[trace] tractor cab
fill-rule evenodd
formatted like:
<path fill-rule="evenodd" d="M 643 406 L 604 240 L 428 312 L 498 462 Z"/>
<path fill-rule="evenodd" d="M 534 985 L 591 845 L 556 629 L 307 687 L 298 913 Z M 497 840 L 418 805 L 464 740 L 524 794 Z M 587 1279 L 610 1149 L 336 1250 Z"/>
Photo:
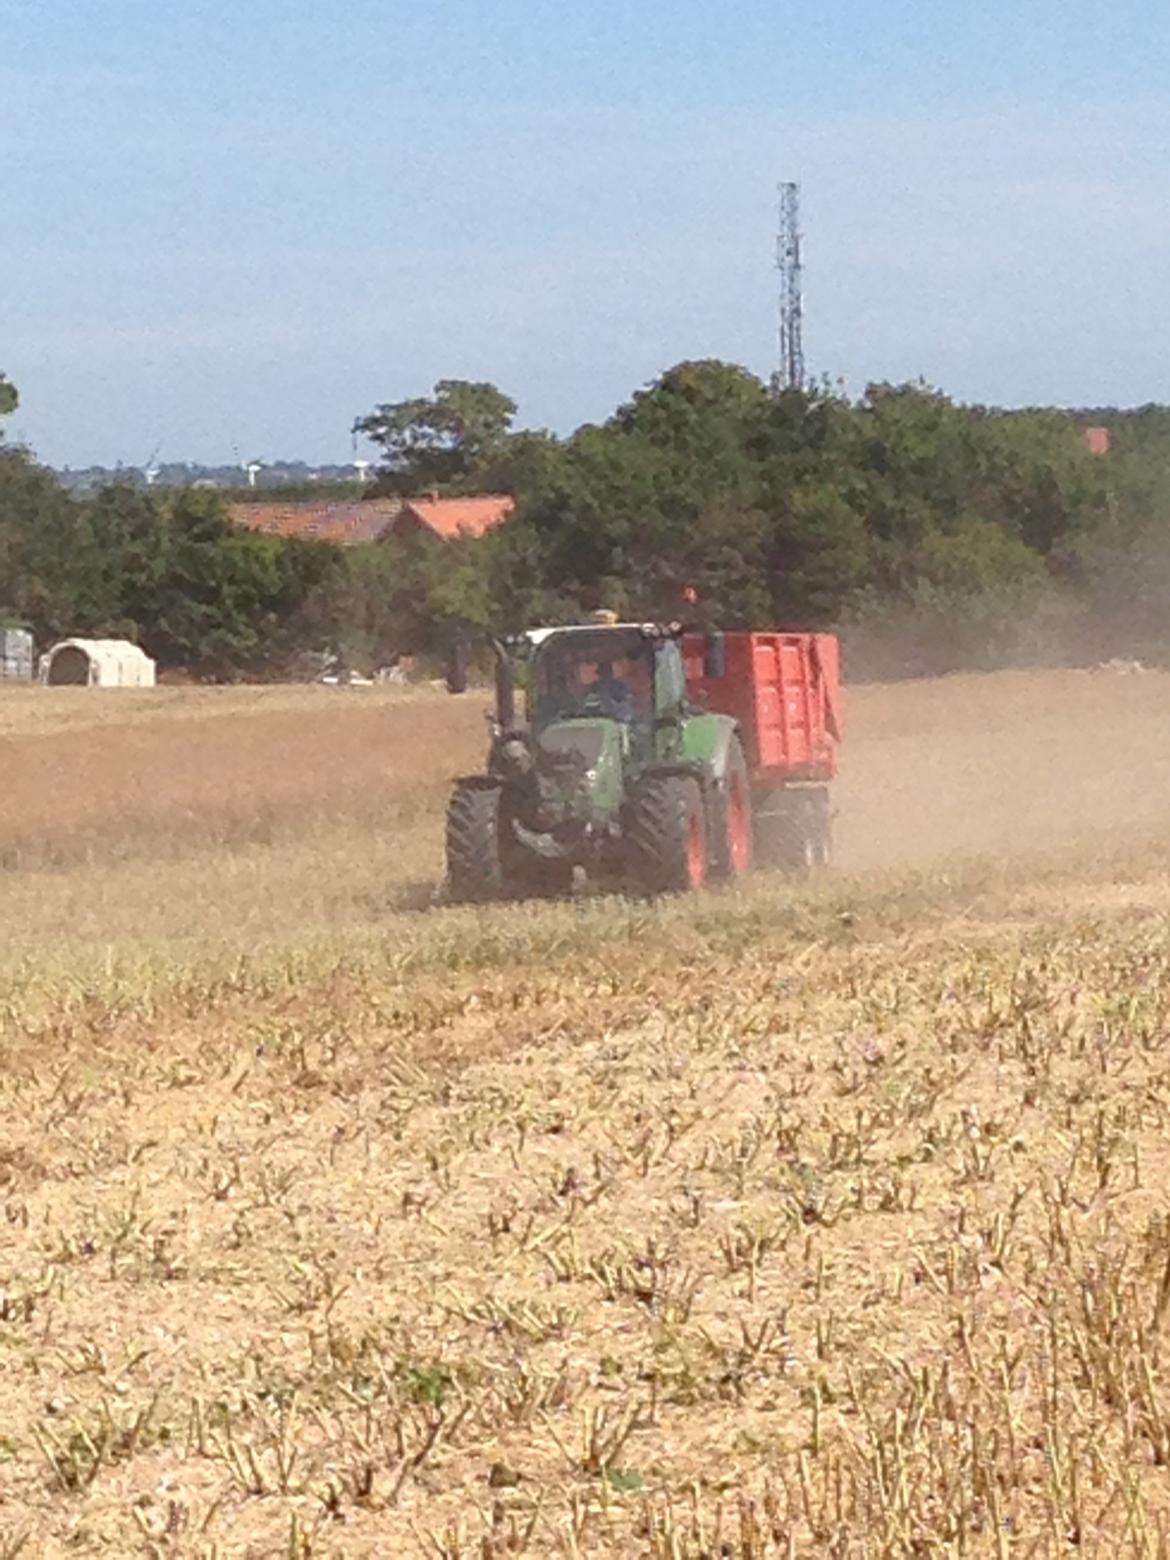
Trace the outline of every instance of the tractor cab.
<path fill-rule="evenodd" d="M 647 734 L 659 719 L 680 716 L 685 699 L 685 680 L 681 652 L 675 638 L 652 626 L 616 625 L 534 630 L 527 635 L 532 661 L 528 701 L 529 726 L 537 737 L 548 726 L 567 720 L 608 719 Z"/>
<path fill-rule="evenodd" d="M 656 765 L 680 759 L 687 707 L 684 663 L 677 631 L 650 624 L 623 624 L 607 619 L 579 625 L 535 628 L 497 643 L 497 696 L 488 771 L 505 789 L 507 832 L 563 859 L 581 862 L 618 836 L 620 816 L 636 777 Z M 518 684 L 525 690 L 523 717 L 518 710 Z"/>

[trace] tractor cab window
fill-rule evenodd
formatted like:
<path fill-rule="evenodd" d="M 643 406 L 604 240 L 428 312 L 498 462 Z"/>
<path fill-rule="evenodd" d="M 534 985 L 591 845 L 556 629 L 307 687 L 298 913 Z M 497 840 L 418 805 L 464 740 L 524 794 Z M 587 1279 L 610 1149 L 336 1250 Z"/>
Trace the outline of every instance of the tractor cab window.
<path fill-rule="evenodd" d="M 652 648 L 640 635 L 590 634 L 576 630 L 556 635 L 541 647 L 536 658 L 532 714 L 538 728 L 552 721 L 601 715 L 631 723 L 649 722 L 653 714 L 655 681 Z"/>

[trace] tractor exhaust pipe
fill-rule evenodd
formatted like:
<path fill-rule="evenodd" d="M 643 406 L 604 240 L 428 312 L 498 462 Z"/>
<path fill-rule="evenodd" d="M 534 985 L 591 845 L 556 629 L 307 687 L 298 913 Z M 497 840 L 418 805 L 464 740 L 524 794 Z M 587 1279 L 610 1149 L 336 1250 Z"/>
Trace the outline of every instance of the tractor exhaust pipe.
<path fill-rule="evenodd" d="M 516 705 L 514 675 L 512 661 L 505 644 L 493 637 L 490 641 L 496 659 L 495 678 L 497 717 L 500 727 L 507 730 L 514 725 Z M 460 694 L 467 690 L 470 680 L 470 650 L 468 628 L 460 623 L 453 628 L 449 639 L 445 676 L 446 687 L 449 693 Z"/>
<path fill-rule="evenodd" d="M 496 659 L 495 680 L 497 715 L 499 725 L 505 731 L 510 729 L 515 725 L 516 711 L 515 684 L 512 660 L 505 646 L 499 641 L 493 638 L 491 642 Z"/>
<path fill-rule="evenodd" d="M 457 625 L 452 629 L 449 640 L 445 672 L 445 682 L 448 693 L 461 694 L 467 691 L 469 679 L 469 653 L 466 632 L 462 627 Z"/>

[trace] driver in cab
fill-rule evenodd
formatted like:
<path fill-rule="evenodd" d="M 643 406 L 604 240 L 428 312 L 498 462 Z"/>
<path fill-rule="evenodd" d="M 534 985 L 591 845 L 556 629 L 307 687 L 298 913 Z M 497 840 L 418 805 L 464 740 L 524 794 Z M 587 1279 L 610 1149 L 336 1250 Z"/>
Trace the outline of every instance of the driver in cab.
<path fill-rule="evenodd" d="M 634 714 L 634 697 L 631 688 L 615 671 L 612 661 L 605 660 L 597 663 L 594 674 L 585 689 L 584 707 L 595 709 L 609 717 L 624 722 L 632 721 Z"/>
<path fill-rule="evenodd" d="M 599 664 L 595 689 L 607 714 L 620 721 L 631 721 L 634 714 L 634 697 L 630 686 L 615 672 L 612 662 L 606 661 Z"/>

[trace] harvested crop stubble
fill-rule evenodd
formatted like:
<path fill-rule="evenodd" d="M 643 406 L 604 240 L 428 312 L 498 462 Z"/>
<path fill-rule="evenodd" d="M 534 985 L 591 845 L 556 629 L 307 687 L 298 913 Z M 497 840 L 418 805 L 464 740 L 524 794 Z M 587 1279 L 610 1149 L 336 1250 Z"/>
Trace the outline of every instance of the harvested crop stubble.
<path fill-rule="evenodd" d="M 1170 1545 L 1168 1114 L 1170 1006 L 1166 849 L 1148 844 L 1153 812 L 1107 838 L 1079 833 L 1098 774 L 1073 762 L 1075 725 L 1109 720 L 1080 701 L 1074 682 L 959 680 L 919 687 L 925 784 L 914 809 L 875 782 L 908 771 L 910 691 L 856 690 L 842 841 L 853 861 L 884 855 L 897 828 L 979 806 L 981 772 L 959 763 L 949 791 L 925 759 L 938 744 L 971 755 L 989 701 L 1004 709 L 999 742 L 1019 743 L 1057 696 L 1067 702 L 1046 737 L 1054 768 L 1012 748 L 1078 821 L 1065 837 L 1023 838 L 1009 861 L 915 857 L 918 870 L 844 876 L 810 890 L 763 878 L 741 893 L 648 906 L 621 902 L 399 915 L 393 895 L 437 850 L 440 796 L 397 832 L 357 808 L 330 833 L 310 810 L 273 839 L 21 870 L 1 881 L 28 927 L 0 1021 L 0 1555 L 403 1556 L 1163 1555 Z M 78 920 L 51 950 L 35 940 L 106 884 L 105 927 Z M 478 711 L 431 704 L 468 743 L 477 744 Z M 132 932 L 150 908 L 149 949 L 136 963 Z M 432 752 L 437 791 L 460 755 Z"/>
<path fill-rule="evenodd" d="M 1140 917 L 1019 937 L 987 922 L 967 948 L 950 935 L 831 936 L 814 950 L 784 934 L 680 967 L 664 948 L 590 955 L 573 971 L 524 967 L 405 984 L 348 976 L 286 998 L 110 1023 L 94 1012 L 8 1042 L 1 1096 L 5 1222 L 0 1238 L 7 1416 L 3 1533 L 28 1533 L 43 1554 L 220 1543 L 220 1552 L 346 1554 L 519 1552 L 640 1553 L 891 1553 L 1104 1547 L 1156 1554 L 1167 1526 L 1170 1401 L 1162 1381 L 1167 1280 L 1168 947 L 1160 917 Z"/>

